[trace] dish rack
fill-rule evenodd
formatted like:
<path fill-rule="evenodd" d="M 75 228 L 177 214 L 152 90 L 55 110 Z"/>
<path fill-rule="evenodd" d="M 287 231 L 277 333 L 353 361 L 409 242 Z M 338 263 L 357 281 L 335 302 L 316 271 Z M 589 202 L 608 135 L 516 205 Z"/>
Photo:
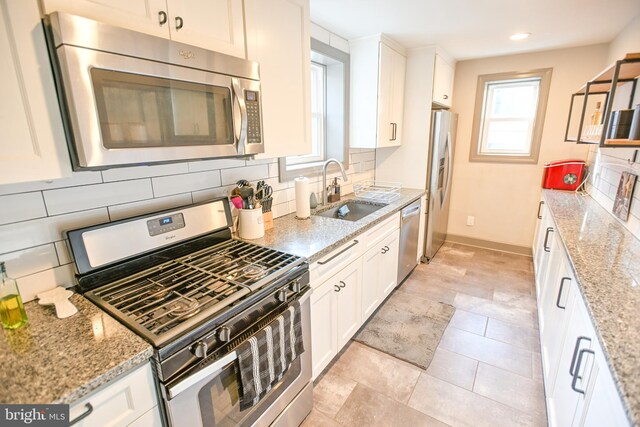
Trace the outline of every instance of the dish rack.
<path fill-rule="evenodd" d="M 400 191 L 402 187 L 401 183 L 395 182 L 376 181 L 372 180 L 368 180 L 354 183 L 354 193 L 357 198 L 375 202 L 380 202 L 389 203 L 400 197 Z"/>

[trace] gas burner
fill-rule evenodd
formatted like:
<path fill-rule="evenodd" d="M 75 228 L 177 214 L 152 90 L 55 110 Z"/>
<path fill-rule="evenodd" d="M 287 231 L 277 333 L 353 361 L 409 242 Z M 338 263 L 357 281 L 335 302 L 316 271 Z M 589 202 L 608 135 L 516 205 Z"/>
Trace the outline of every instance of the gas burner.
<path fill-rule="evenodd" d="M 146 288 L 144 296 L 143 303 L 148 304 L 148 303 L 159 302 L 167 298 L 170 293 L 166 288 L 158 284 L 152 284 L 151 286 Z"/>
<path fill-rule="evenodd" d="M 257 277 L 262 277 L 266 272 L 266 268 L 260 265 L 256 264 L 251 264 L 241 270 L 241 274 L 246 277 L 252 279 L 259 278 Z"/>
<path fill-rule="evenodd" d="M 185 319 L 193 316 L 200 311 L 199 303 L 195 300 L 191 298 L 185 297 L 181 295 L 177 295 L 178 299 L 169 303 L 166 307 L 168 311 L 169 316 L 174 317 L 181 317 Z"/>

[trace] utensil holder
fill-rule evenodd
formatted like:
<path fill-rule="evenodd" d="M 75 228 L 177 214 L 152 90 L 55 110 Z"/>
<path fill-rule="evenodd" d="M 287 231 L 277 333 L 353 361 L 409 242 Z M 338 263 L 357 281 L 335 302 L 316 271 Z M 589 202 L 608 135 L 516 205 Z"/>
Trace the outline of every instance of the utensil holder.
<path fill-rule="evenodd" d="M 241 239 L 257 239 L 263 237 L 265 229 L 262 208 L 257 208 L 253 209 L 240 209 L 239 212 L 238 234 Z"/>

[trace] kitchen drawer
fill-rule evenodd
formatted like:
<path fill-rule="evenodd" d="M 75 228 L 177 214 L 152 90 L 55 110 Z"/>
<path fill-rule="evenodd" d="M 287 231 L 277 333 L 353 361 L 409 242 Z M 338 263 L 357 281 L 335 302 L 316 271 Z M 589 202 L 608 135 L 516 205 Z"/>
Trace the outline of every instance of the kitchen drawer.
<path fill-rule="evenodd" d="M 355 237 L 312 264 L 310 267 L 310 282 L 312 287 L 315 288 L 322 284 L 329 278 L 345 267 L 349 265 L 359 258 L 364 252 L 364 243 L 361 234 Z"/>
<path fill-rule="evenodd" d="M 369 250 L 376 245 L 383 239 L 393 230 L 398 229 L 400 225 L 400 212 L 397 212 L 387 219 L 368 230 L 363 233 L 363 239 L 366 243 L 365 250 Z"/>
<path fill-rule="evenodd" d="M 152 408 L 158 404 L 155 385 L 150 364 L 146 363 L 128 374 L 109 383 L 103 388 L 74 404 L 70 405 L 70 421 L 76 420 L 84 414 L 90 412 L 88 416 L 73 425 L 74 427 L 117 426 L 127 426 L 141 417 Z"/>

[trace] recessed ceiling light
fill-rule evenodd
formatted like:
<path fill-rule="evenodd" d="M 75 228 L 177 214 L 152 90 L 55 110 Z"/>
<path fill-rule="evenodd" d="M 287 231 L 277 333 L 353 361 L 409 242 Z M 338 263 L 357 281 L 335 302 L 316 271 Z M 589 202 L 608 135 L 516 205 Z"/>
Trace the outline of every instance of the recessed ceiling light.
<path fill-rule="evenodd" d="M 526 39 L 527 38 L 532 34 L 530 33 L 517 33 L 510 36 L 510 39 L 515 41 L 522 40 Z"/>

